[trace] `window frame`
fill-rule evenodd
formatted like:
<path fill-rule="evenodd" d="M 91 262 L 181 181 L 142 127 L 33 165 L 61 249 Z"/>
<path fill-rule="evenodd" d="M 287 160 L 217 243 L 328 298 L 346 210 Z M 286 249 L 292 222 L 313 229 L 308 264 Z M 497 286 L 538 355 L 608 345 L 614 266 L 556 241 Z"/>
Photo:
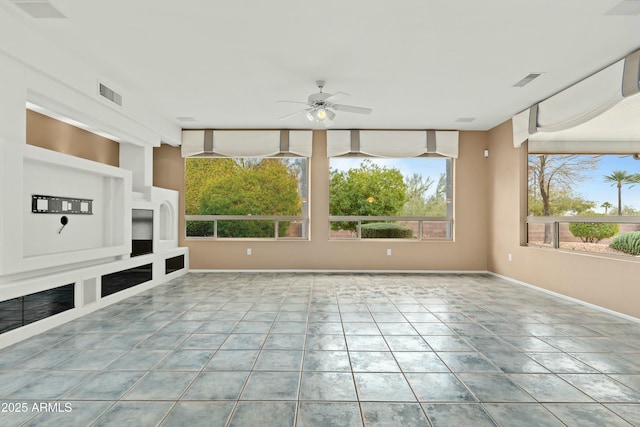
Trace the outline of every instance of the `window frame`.
<path fill-rule="evenodd" d="M 445 161 L 445 173 L 447 177 L 447 183 L 445 193 L 445 202 L 448 215 L 442 216 L 374 216 L 342 215 L 328 215 L 328 229 L 330 241 L 368 241 L 419 242 L 455 242 L 455 236 L 455 158 L 451 157 L 434 154 L 430 154 L 417 157 L 392 157 L 396 159 L 439 158 Z M 388 221 L 401 222 L 418 222 L 418 228 L 417 235 L 410 238 L 363 238 L 361 230 L 362 222 L 375 222 L 377 221 L 384 222 Z M 357 222 L 356 232 L 354 237 L 346 237 L 332 236 L 332 231 L 331 224 L 334 222 Z M 424 224 L 430 222 L 446 222 L 445 231 L 447 237 L 441 238 L 424 236 Z M 351 158 L 368 159 L 374 160 L 384 158 L 364 155 L 350 155 Z M 331 169 L 331 159 L 341 157 L 329 157 L 329 169 Z M 330 174 L 328 176 L 330 180 Z"/>
<path fill-rule="evenodd" d="M 225 158 L 238 159 L 242 158 L 261 159 L 275 159 L 290 158 L 303 159 L 305 163 L 304 174 L 302 185 L 307 191 L 300 194 L 302 207 L 301 208 L 301 215 L 286 216 L 280 215 L 255 215 L 251 214 L 243 215 L 187 215 L 185 211 L 184 219 L 185 218 L 183 234 L 185 240 L 204 241 L 247 241 L 251 240 L 262 241 L 310 241 L 310 226 L 309 203 L 311 189 L 309 185 L 310 179 L 310 167 L 311 161 L 310 157 L 292 155 L 290 156 L 255 156 L 233 157 L 210 157 L 213 159 L 219 158 L 221 159 Z M 274 221 L 274 232 L 273 237 L 222 237 L 218 236 L 218 221 Z M 191 236 L 187 234 L 187 225 L 189 221 L 208 222 L 212 223 L 213 234 L 204 236 Z M 279 236 L 279 225 L 280 221 L 297 222 L 302 223 L 302 235 L 298 237 Z M 198 157 L 185 157 L 185 190 L 187 183 L 187 171 L 186 162 L 190 159 Z"/>
<path fill-rule="evenodd" d="M 521 241 L 523 247 L 550 249 L 566 252 L 600 257 L 640 261 L 640 257 L 622 253 L 620 254 L 603 253 L 565 248 L 562 247 L 560 228 L 562 224 L 590 223 L 595 224 L 640 224 L 640 215 L 622 215 L 588 216 L 574 215 L 536 216 L 529 214 L 529 155 L 579 155 L 592 156 L 619 155 L 631 156 L 635 153 L 619 152 L 612 153 L 600 152 L 542 152 L 538 150 L 530 150 L 528 141 L 522 144 L 523 152 L 522 160 L 523 170 L 522 179 L 524 190 L 522 194 L 521 207 L 523 214 Z M 536 244 L 530 241 L 530 224 L 542 224 L 549 225 L 551 230 L 551 244 L 540 243 Z"/>

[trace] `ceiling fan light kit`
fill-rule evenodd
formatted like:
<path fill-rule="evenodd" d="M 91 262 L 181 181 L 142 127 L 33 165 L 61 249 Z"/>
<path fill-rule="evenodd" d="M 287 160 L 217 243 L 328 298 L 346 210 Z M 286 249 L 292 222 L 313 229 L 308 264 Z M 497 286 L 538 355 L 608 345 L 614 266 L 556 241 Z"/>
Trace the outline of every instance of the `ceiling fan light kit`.
<path fill-rule="evenodd" d="M 284 102 L 302 104 L 306 104 L 309 108 L 292 113 L 282 117 L 279 119 L 286 119 L 304 112 L 309 121 L 316 123 L 321 123 L 328 127 L 332 123 L 337 114 L 332 110 L 361 114 L 371 114 L 373 109 L 332 103 L 332 100 L 341 95 L 349 96 L 349 94 L 342 92 L 337 92 L 333 94 L 324 93 L 323 89 L 326 82 L 322 79 L 315 82 L 319 89 L 319 93 L 314 93 L 308 96 L 307 102 L 282 100 L 276 102 Z"/>

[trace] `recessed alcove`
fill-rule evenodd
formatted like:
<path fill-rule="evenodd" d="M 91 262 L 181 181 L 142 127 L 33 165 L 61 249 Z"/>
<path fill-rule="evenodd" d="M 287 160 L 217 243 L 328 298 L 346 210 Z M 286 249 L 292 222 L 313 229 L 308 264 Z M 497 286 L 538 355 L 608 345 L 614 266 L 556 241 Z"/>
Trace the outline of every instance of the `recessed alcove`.
<path fill-rule="evenodd" d="M 130 288 L 152 280 L 153 276 L 152 272 L 153 268 L 153 264 L 147 264 L 112 273 L 102 276 L 101 285 L 101 296 L 104 297 Z"/>
<path fill-rule="evenodd" d="M 74 289 L 74 284 L 66 285 L 47 290 L 26 295 L 0 302 L 0 334 L 46 318 L 74 308 L 75 304 Z"/>
<path fill-rule="evenodd" d="M 83 295 L 83 305 L 86 305 L 97 302 L 97 278 L 91 278 L 83 281 L 82 285 Z"/>
<path fill-rule="evenodd" d="M 154 211 L 150 209 L 132 209 L 132 249 L 131 256 L 133 257 L 153 253 L 153 233 Z"/>
<path fill-rule="evenodd" d="M 179 270 L 184 269 L 185 265 L 185 258 L 183 254 L 178 256 L 165 259 L 165 274 L 169 274 Z"/>
<path fill-rule="evenodd" d="M 171 205 L 166 201 L 161 203 L 159 209 L 160 224 L 159 225 L 160 229 L 160 233 L 159 240 L 173 240 L 174 238 L 173 232 L 175 219 L 174 216 L 174 211 Z"/>

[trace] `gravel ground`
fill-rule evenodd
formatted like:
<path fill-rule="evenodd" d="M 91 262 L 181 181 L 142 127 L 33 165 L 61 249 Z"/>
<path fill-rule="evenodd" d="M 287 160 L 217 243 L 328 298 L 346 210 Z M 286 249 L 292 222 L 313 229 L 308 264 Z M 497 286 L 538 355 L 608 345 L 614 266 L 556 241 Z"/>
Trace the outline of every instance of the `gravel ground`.
<path fill-rule="evenodd" d="M 580 251 L 596 253 L 619 255 L 630 256 L 623 252 L 610 248 L 607 244 L 603 244 L 575 242 L 562 242 L 560 245 L 560 249 L 564 249 Z M 551 247 L 551 245 L 545 245 L 541 242 L 529 242 L 530 245 L 535 246 Z"/>
<path fill-rule="evenodd" d="M 608 245 L 604 244 L 587 243 L 577 242 L 565 242 L 560 244 L 560 249 L 569 249 L 581 251 L 601 253 L 607 254 L 624 255 L 628 255 L 623 252 L 610 248 Z"/>

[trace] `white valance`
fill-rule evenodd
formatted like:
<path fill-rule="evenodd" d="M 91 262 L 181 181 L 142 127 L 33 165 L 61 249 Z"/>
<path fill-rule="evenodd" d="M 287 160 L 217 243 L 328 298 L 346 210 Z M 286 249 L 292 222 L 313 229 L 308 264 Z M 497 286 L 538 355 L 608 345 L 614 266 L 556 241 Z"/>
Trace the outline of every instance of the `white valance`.
<path fill-rule="evenodd" d="M 251 130 L 242 131 L 228 130 L 183 130 L 182 135 L 182 157 L 311 157 L 312 151 L 312 131 L 284 130 L 255 131 Z"/>
<path fill-rule="evenodd" d="M 640 141 L 592 141 L 582 140 L 578 141 L 574 140 L 530 140 L 528 144 L 528 152 L 532 154 L 619 154 L 640 153 Z"/>
<path fill-rule="evenodd" d="M 458 149 L 459 131 L 387 131 L 327 130 L 327 157 L 371 157 L 400 158 L 433 156 L 437 155 L 454 158 L 458 158 Z"/>
<path fill-rule="evenodd" d="M 512 121 L 514 146 L 518 147 L 529 137 L 538 133 L 558 132 L 577 127 L 601 115 L 615 106 L 628 97 L 637 95 L 640 91 L 640 84 L 638 76 L 640 71 L 640 49 L 619 61 L 522 112 L 513 117 Z"/>
<path fill-rule="evenodd" d="M 584 80 L 539 103 L 537 110 L 537 130 L 543 132 L 553 132 L 568 129 L 583 123 L 605 112 L 622 100 L 622 81 L 624 65 L 623 59 Z"/>

